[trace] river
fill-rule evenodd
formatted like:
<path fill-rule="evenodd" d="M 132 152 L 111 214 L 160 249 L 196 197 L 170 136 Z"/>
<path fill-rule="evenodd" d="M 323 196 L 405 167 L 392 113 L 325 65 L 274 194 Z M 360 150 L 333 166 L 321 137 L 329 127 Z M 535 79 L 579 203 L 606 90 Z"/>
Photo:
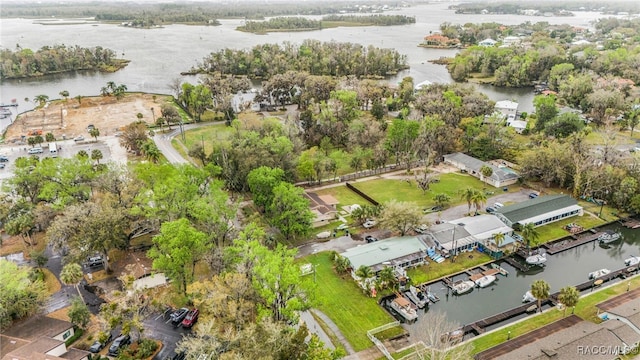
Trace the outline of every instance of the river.
<path fill-rule="evenodd" d="M 275 33 L 260 35 L 236 31 L 236 27 L 242 24 L 243 20 L 221 20 L 221 26 L 201 26 L 171 25 L 156 29 L 136 29 L 107 24 L 43 25 L 34 23 L 34 19 L 0 19 L 0 47 L 14 49 L 18 45 L 35 50 L 43 46 L 59 44 L 86 47 L 100 46 L 114 50 L 122 57 L 131 61 L 127 67 L 114 73 L 84 72 L 47 76 L 35 79 L 11 80 L 0 83 L 0 103 L 8 103 L 14 98 L 20 103 L 18 111 L 22 112 L 34 108 L 34 102 L 24 102 L 42 93 L 52 99 L 60 98 L 59 91 L 68 90 L 71 97 L 97 95 L 108 81 L 127 85 L 127 90 L 171 94 L 169 83 L 181 73 L 189 69 L 211 52 L 226 48 L 248 48 L 261 43 L 281 43 L 285 41 L 299 43 L 305 39 L 350 42 L 387 48 L 394 48 L 407 56 L 411 68 L 388 80 L 393 83 L 405 76 L 412 76 L 416 84 L 425 80 L 448 83 L 452 80 L 444 66 L 432 64 L 428 60 L 454 55 L 457 50 L 426 49 L 417 46 L 429 32 L 437 31 L 442 22 L 462 24 L 466 23 L 497 22 L 510 25 L 524 23 L 545 21 L 551 24 L 567 24 L 584 27 L 592 27 L 592 21 L 603 16 L 595 12 L 577 12 L 575 17 L 541 17 L 510 15 L 461 15 L 447 9 L 450 3 L 437 3 L 420 5 L 388 12 L 416 17 L 416 23 L 411 25 L 383 27 L 341 27 L 308 32 Z M 513 99 L 520 102 L 522 111 L 531 111 L 533 94 L 530 89 L 506 89 L 483 85 L 478 87 L 494 100 Z M 185 79 L 195 83 L 195 77 Z"/>

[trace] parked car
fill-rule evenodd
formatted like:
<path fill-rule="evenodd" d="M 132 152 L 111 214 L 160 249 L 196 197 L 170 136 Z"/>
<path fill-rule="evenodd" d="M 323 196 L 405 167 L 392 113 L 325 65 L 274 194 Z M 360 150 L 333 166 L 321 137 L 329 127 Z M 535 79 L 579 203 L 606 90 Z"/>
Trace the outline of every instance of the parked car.
<path fill-rule="evenodd" d="M 43 148 L 41 147 L 33 147 L 28 150 L 28 154 L 38 154 L 43 153 Z"/>
<path fill-rule="evenodd" d="M 0 163 L 0 169 L 4 169 L 6 166 L 4 163 Z"/>
<path fill-rule="evenodd" d="M 176 326 L 180 325 L 181 323 L 187 315 L 189 311 L 189 309 L 185 308 L 180 308 L 175 311 L 170 315 L 170 319 L 172 323 Z"/>
<path fill-rule="evenodd" d="M 538 194 L 533 192 L 529 194 L 529 198 L 532 199 L 537 198 L 538 196 Z"/>
<path fill-rule="evenodd" d="M 420 224 L 420 225 L 415 227 L 414 230 L 415 232 L 419 234 L 423 234 L 428 230 L 428 226 L 425 224 Z"/>
<path fill-rule="evenodd" d="M 444 209 L 443 207 L 438 205 L 439 206 L 434 206 L 430 208 L 427 208 L 423 209 L 424 214 L 425 213 L 429 213 L 441 211 Z"/>
<path fill-rule="evenodd" d="M 84 141 L 85 137 L 84 139 L 84 136 L 80 135 L 76 137 L 75 136 L 74 141 L 78 142 L 83 141 Z"/>
<path fill-rule="evenodd" d="M 190 328 L 197 322 L 199 315 L 199 309 L 195 308 L 188 312 L 188 313 L 182 322 L 182 326 L 185 328 Z"/>
<path fill-rule="evenodd" d="M 93 267 L 102 266 L 104 262 L 103 258 L 100 256 L 93 256 L 88 258 L 87 265 L 89 267 Z"/>
<path fill-rule="evenodd" d="M 95 129 L 95 126 L 93 124 L 89 124 L 87 127 L 87 131 L 90 132 L 91 130 Z"/>
<path fill-rule="evenodd" d="M 493 207 L 490 206 L 486 208 L 486 212 L 488 213 L 492 213 L 496 211 L 497 210 Z"/>
<path fill-rule="evenodd" d="M 109 348 L 108 353 L 109 356 L 117 356 L 121 349 L 125 347 L 130 344 L 131 340 L 130 336 L 128 335 L 119 335 L 113 342 Z"/>
<path fill-rule="evenodd" d="M 370 243 L 378 241 L 378 239 L 377 238 L 370 235 L 366 235 L 368 236 L 365 236 L 365 241 L 368 243 Z"/>
<path fill-rule="evenodd" d="M 110 331 L 107 337 L 104 342 L 97 340 L 93 343 L 89 349 L 90 353 L 97 353 L 101 351 L 112 339 L 112 335 Z"/>
<path fill-rule="evenodd" d="M 340 224 L 337 228 L 336 226 L 336 230 L 345 230 L 349 228 L 348 224 L 347 223 L 344 223 Z"/>
<path fill-rule="evenodd" d="M 9 160 L 9 158 L 8 157 L 4 155 L 0 155 L 0 162 L 8 162 Z"/>
<path fill-rule="evenodd" d="M 494 203 L 493 207 L 497 209 L 504 207 L 505 206 L 501 203 L 497 202 L 495 203 Z"/>
<path fill-rule="evenodd" d="M 368 220 L 363 223 L 363 227 L 368 229 L 374 227 L 376 224 L 376 222 L 377 221 L 368 219 Z"/>

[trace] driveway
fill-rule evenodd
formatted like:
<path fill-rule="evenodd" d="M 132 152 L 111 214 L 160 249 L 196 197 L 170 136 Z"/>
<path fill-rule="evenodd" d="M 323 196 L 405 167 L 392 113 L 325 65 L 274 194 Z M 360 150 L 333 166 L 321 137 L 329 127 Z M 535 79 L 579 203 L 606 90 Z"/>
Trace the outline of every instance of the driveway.
<path fill-rule="evenodd" d="M 348 249 L 360 245 L 365 244 L 365 241 L 358 241 L 353 239 L 349 236 L 341 236 L 334 239 L 324 242 L 309 243 L 301 246 L 298 248 L 298 252 L 296 255 L 297 258 L 302 257 L 319 252 L 327 251 L 331 251 L 333 250 L 339 253 L 343 252 Z"/>

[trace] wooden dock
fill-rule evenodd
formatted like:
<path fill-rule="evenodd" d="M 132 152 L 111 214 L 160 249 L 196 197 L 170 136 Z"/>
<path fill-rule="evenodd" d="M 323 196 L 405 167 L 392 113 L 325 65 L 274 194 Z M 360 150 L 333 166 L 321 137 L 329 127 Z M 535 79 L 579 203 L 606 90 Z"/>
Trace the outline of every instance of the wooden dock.
<path fill-rule="evenodd" d="M 640 220 L 632 219 L 626 219 L 621 223 L 624 227 L 632 229 L 636 229 L 640 228 Z"/>
<path fill-rule="evenodd" d="M 465 334 L 472 332 L 478 334 L 478 335 L 486 331 L 486 328 L 504 321 L 517 316 L 527 313 L 527 309 L 532 306 L 532 303 L 527 303 L 508 310 L 498 314 L 493 315 L 483 319 L 467 325 L 463 327 Z M 550 300 L 549 299 L 542 301 L 542 305 L 547 304 Z"/>
<path fill-rule="evenodd" d="M 505 262 L 506 262 L 515 268 L 522 272 L 526 272 L 530 270 L 530 267 L 521 263 L 517 261 L 511 257 L 507 257 L 506 259 L 505 257 Z"/>
<path fill-rule="evenodd" d="M 571 237 L 575 240 L 562 240 L 556 243 L 548 243 L 543 245 L 545 248 L 547 253 L 551 255 L 585 244 L 596 240 L 605 232 L 597 232 L 595 233 L 584 233 L 578 236 L 572 235 Z"/>
<path fill-rule="evenodd" d="M 484 268 L 487 270 L 472 274 L 468 279 L 474 282 L 475 282 L 484 276 L 494 275 L 494 276 L 500 273 L 501 272 L 497 269 L 486 269 L 486 267 Z"/>

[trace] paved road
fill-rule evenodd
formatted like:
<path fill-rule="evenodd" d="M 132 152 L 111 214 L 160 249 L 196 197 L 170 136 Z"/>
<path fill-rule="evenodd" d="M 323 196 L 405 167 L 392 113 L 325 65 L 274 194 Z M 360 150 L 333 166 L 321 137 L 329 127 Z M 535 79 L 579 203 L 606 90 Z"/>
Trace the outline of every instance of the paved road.
<path fill-rule="evenodd" d="M 156 360 L 163 360 L 169 356 L 173 356 L 175 353 L 176 344 L 185 336 L 189 335 L 191 330 L 180 327 L 176 328 L 170 323 L 168 315 L 170 314 L 155 313 L 148 317 L 144 322 L 145 329 L 144 333 L 145 337 L 148 337 L 162 341 L 163 345 L 162 350 L 153 358 Z"/>
<path fill-rule="evenodd" d="M 181 131 L 179 127 L 173 129 L 169 132 L 160 134 L 161 133 L 156 133 L 153 138 L 155 144 L 169 162 L 173 164 L 183 164 L 190 162 L 186 159 L 172 146 L 171 142 L 173 138 L 180 135 Z M 216 126 L 225 125 L 225 122 L 206 122 L 208 123 L 188 124 L 183 126 L 183 131 L 187 131 L 189 130 L 207 126 Z"/>

